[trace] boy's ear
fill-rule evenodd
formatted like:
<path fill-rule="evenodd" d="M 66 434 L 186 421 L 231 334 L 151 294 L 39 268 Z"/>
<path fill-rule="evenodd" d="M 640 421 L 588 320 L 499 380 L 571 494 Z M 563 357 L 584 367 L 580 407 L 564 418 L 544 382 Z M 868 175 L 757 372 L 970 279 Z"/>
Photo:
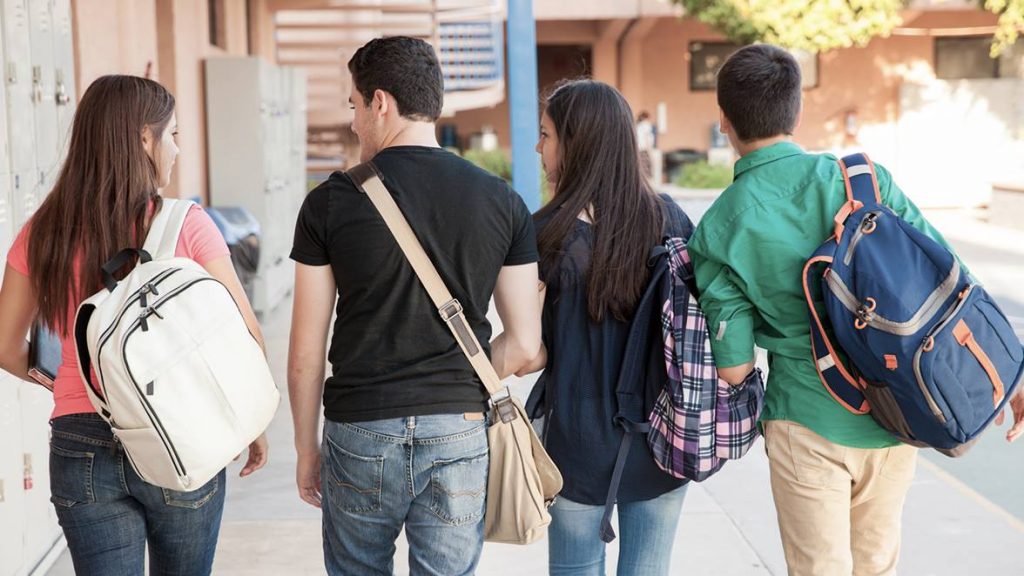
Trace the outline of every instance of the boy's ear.
<path fill-rule="evenodd" d="M 721 108 L 719 108 L 719 130 L 722 134 L 727 135 L 732 132 L 732 128 L 731 124 Z"/>
<path fill-rule="evenodd" d="M 390 104 L 387 93 L 380 89 L 374 90 L 372 105 L 373 110 L 381 116 L 383 116 L 387 114 L 389 110 Z"/>

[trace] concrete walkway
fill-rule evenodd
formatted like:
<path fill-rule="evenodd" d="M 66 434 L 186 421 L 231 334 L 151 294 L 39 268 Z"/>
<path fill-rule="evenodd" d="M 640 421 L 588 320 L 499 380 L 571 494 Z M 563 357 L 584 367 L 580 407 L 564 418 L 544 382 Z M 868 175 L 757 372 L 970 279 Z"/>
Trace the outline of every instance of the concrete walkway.
<path fill-rule="evenodd" d="M 214 574 L 229 576 L 323 575 L 319 511 L 302 503 L 296 495 L 290 414 L 286 399 L 269 431 L 271 446 L 270 464 L 255 476 L 243 480 L 233 477 L 230 484 Z M 988 500 L 926 458 L 921 458 L 905 511 L 901 574 L 915 576 L 1024 575 L 1024 523 Z M 674 547 L 672 575 L 745 576 L 786 574 L 771 496 L 764 447 L 759 443 L 745 459 L 727 465 L 722 472 L 703 484 L 690 487 Z M 547 544 L 542 542 L 526 547 L 486 544 L 478 573 L 489 576 L 546 574 Z M 284 392 L 285 372 L 290 309 L 287 303 L 264 321 L 271 365 Z M 999 240 L 1021 239 L 1012 251 L 1019 256 L 1011 265 L 1019 272 L 1024 234 L 997 230 L 987 224 L 971 221 L 968 233 L 953 235 L 971 237 L 990 251 Z M 1024 493 L 1024 477 L 1013 474 L 1021 465 L 1004 461 L 988 462 L 993 475 L 1003 475 L 1006 485 Z M 407 551 L 403 537 L 398 540 L 395 567 L 397 574 L 408 574 Z M 74 574 L 66 553 L 49 574 L 58 576 Z M 614 574 L 616 544 L 608 546 L 608 574 Z M 1013 446 L 1017 462 L 1024 462 L 1024 446 Z M 530 383 L 520 382 L 513 387 L 518 394 L 526 393 Z M 956 219 L 937 223 L 941 229 L 958 224 Z M 236 477 L 240 465 L 236 463 L 229 469 Z"/>

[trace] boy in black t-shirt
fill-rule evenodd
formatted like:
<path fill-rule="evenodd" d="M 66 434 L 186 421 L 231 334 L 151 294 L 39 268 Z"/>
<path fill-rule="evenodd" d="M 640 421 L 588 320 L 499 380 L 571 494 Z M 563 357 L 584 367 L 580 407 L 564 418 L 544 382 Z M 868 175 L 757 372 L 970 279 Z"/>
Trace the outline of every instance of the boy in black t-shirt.
<path fill-rule="evenodd" d="M 404 524 L 410 547 L 412 573 L 468 574 L 474 572 L 482 545 L 488 459 L 484 416 L 487 394 L 375 207 L 344 173 L 336 173 L 309 194 L 299 214 L 291 257 L 297 264 L 288 376 L 298 458 L 297 482 L 301 499 L 324 510 L 324 558 L 329 574 L 392 574 L 395 541 Z M 352 127 L 361 144 L 360 162 L 371 160 L 455 298 L 463 304 L 467 321 L 480 341 L 489 345 L 492 362 L 501 378 L 521 370 L 541 352 L 536 242 L 531 217 L 521 198 L 506 183 L 437 146 L 434 123 L 441 113 L 443 92 L 440 66 L 431 45 L 417 39 L 395 37 L 370 41 L 347 64 L 354 80 L 350 101 L 355 116 Z M 506 331 L 492 341 L 486 313 L 492 294 Z M 337 314 L 328 356 L 333 370 L 324 381 L 327 336 L 335 306 Z M 326 418 L 322 447 L 316 442 L 321 397 Z"/>

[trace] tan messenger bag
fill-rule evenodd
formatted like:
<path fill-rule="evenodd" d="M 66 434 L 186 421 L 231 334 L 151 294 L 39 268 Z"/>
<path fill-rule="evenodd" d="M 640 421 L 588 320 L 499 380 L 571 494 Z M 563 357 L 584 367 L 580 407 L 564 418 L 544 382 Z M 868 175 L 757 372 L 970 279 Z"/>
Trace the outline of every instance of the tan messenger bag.
<path fill-rule="evenodd" d="M 502 383 L 465 319 L 461 304 L 452 296 L 371 162 L 367 162 L 350 169 L 348 174 L 363 193 L 367 194 L 379 212 L 446 323 L 490 395 L 492 409 L 488 437 L 490 455 L 484 533 L 486 541 L 513 544 L 529 544 L 543 537 L 552 518 L 547 510 L 562 486 L 562 477 L 534 431 L 521 404 Z"/>

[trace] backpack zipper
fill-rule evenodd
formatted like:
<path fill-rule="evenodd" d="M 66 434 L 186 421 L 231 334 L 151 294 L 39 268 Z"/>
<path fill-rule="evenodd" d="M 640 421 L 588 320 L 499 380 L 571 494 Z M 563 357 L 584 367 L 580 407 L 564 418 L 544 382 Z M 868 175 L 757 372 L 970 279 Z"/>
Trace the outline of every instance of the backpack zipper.
<path fill-rule="evenodd" d="M 169 277 L 175 273 L 182 270 L 182 268 L 172 268 L 162 272 L 149 281 L 143 284 L 124 305 L 116 320 L 108 326 L 108 328 L 100 335 L 101 347 L 105 337 L 108 338 L 110 334 L 116 327 L 124 315 L 132 305 L 138 301 L 141 297 L 143 290 L 149 287 L 157 286 Z"/>
<path fill-rule="evenodd" d="M 923 353 L 926 352 L 925 347 L 933 337 L 944 329 L 952 319 L 956 316 L 966 303 L 972 289 L 973 285 L 967 287 L 956 306 L 952 307 L 944 316 L 940 322 L 928 333 L 920 346 L 915 353 L 913 366 L 916 379 L 919 387 L 924 395 L 933 413 L 939 420 L 942 424 L 946 424 L 947 420 L 928 389 L 924 381 L 921 371 L 920 364 Z"/>
<path fill-rule="evenodd" d="M 176 470 L 183 477 L 187 476 L 187 472 L 181 459 L 162 424 L 135 378 L 128 363 L 124 362 L 129 378 L 132 383 L 145 410 L 167 451 Z M 152 305 L 150 309 L 155 310 L 172 298 L 187 289 L 203 281 L 211 281 L 219 283 L 213 277 L 204 277 L 192 280 L 174 289 Z M 125 359 L 127 344 L 131 336 L 141 326 L 141 318 L 134 321 L 123 339 L 121 352 L 122 360 Z"/>
<path fill-rule="evenodd" d="M 98 378 L 104 400 L 106 400 L 107 396 L 102 374 L 103 375 L 102 364 L 97 361 L 101 355 L 103 347 L 113 335 L 114 331 L 133 304 L 140 299 L 142 289 L 147 286 L 154 286 L 158 285 L 175 273 L 183 269 L 181 268 L 172 268 L 161 273 L 138 289 L 122 308 L 117 317 L 100 336 L 100 342 L 98 347 L 96 356 L 97 360 L 96 364 L 97 368 Z"/>
<path fill-rule="evenodd" d="M 883 213 L 880 211 L 874 211 L 868 213 L 861 222 L 849 245 L 843 260 L 844 265 L 849 266 L 856 248 L 861 241 L 868 233 L 867 228 L 877 225 L 877 219 Z"/>
<path fill-rule="evenodd" d="M 861 310 L 864 306 L 848 288 L 834 269 L 829 269 L 826 275 L 826 283 L 834 294 L 848 311 L 862 319 L 866 324 L 876 329 L 899 336 L 913 336 L 939 312 L 947 299 L 953 294 L 960 279 L 960 269 L 959 262 L 954 258 L 953 265 L 949 274 L 943 282 L 936 288 L 911 319 L 905 322 L 898 322 L 890 320 L 876 314 L 870 314 L 865 317 L 861 317 Z"/>

